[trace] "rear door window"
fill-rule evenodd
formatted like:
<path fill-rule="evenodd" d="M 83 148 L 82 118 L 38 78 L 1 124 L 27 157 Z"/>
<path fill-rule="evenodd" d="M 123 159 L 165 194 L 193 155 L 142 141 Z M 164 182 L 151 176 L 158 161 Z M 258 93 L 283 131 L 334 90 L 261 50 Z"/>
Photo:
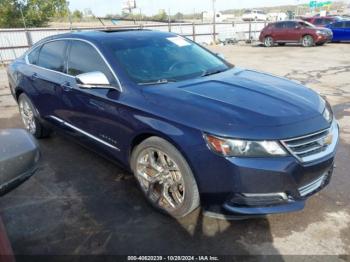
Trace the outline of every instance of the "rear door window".
<path fill-rule="evenodd" d="M 290 29 L 295 28 L 296 24 L 295 22 L 290 21 L 288 22 L 283 23 L 285 24 L 285 28 L 289 28 Z"/>
<path fill-rule="evenodd" d="M 64 72 L 64 61 L 66 46 L 66 41 L 65 41 L 59 40 L 61 41 L 54 41 L 44 44 L 41 49 L 40 52 L 38 59 L 38 66 L 48 69 L 60 72 Z"/>
<path fill-rule="evenodd" d="M 350 21 L 346 21 L 345 23 L 344 21 L 344 26 L 342 27 L 349 29 L 350 29 Z"/>
<path fill-rule="evenodd" d="M 282 22 L 278 23 L 275 24 L 275 28 L 282 29 L 284 27 L 284 23 Z"/>
<path fill-rule="evenodd" d="M 31 51 L 28 55 L 28 60 L 30 64 L 37 65 L 38 63 L 39 54 L 41 47 L 42 46 L 38 47 Z"/>

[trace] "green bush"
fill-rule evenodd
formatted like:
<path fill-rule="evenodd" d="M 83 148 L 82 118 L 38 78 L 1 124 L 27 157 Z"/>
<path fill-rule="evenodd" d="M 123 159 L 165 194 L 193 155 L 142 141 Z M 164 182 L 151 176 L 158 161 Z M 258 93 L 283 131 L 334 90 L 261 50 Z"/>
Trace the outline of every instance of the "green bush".
<path fill-rule="evenodd" d="M 46 26 L 51 19 L 57 17 L 66 17 L 68 14 L 68 6 L 66 0 L 28 0 L 24 1 L 14 0 L 0 0 L 0 27 L 6 28 L 19 27 L 24 27 L 23 19 L 24 18 L 25 23 L 27 27 L 39 27 Z M 22 18 L 21 10 L 23 14 Z"/>

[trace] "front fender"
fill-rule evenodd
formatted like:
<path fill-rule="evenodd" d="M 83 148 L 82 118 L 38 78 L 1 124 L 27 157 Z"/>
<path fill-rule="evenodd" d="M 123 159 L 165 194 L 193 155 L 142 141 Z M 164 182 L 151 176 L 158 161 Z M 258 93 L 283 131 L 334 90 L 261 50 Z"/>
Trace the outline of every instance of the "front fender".
<path fill-rule="evenodd" d="M 194 152 L 205 145 L 202 135 L 201 131 L 191 128 L 175 123 L 170 122 L 162 119 L 149 116 L 139 115 L 135 115 L 134 117 L 142 128 L 138 128 L 136 132 L 131 136 L 127 143 L 129 148 L 128 154 L 126 157 L 128 163 L 130 163 L 130 159 L 133 148 L 144 140 L 152 136 L 157 136 L 163 138 L 176 147 L 186 160 L 191 168 L 196 178 L 193 166 L 193 155 L 189 152 Z"/>

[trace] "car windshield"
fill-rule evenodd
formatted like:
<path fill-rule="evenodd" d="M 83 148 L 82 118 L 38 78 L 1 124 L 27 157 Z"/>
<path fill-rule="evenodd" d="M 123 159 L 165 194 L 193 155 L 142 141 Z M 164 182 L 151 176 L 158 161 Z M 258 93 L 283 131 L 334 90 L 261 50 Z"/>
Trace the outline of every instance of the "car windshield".
<path fill-rule="evenodd" d="M 299 22 L 300 25 L 308 28 L 315 28 L 315 25 L 312 24 L 306 21 L 302 21 L 304 22 Z"/>
<path fill-rule="evenodd" d="M 137 37 L 130 38 L 128 37 L 117 37 L 110 40 L 108 44 L 112 51 L 116 60 L 122 67 L 133 81 L 141 85 L 152 84 L 159 84 L 178 81 L 215 74 L 229 69 L 230 65 L 224 62 L 219 58 L 198 45 L 180 36 L 173 35 L 145 34 L 140 33 Z"/>

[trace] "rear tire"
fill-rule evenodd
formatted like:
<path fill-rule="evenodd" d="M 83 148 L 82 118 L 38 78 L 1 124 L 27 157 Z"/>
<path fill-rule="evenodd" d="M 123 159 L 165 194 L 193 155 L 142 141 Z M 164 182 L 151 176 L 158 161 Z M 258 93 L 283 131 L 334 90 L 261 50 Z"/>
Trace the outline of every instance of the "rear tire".
<path fill-rule="evenodd" d="M 130 165 L 136 179 L 142 191 L 152 206 L 159 210 L 168 214 L 173 217 L 178 218 L 183 217 L 190 213 L 200 205 L 200 199 L 197 184 L 193 174 L 187 162 L 180 152 L 171 144 L 162 138 L 153 136 L 145 140 L 134 148 L 131 157 Z"/>
<path fill-rule="evenodd" d="M 268 36 L 264 38 L 264 46 L 266 47 L 270 47 L 274 46 L 274 39 L 270 36 Z"/>
<path fill-rule="evenodd" d="M 24 124 L 26 130 L 38 139 L 43 138 L 50 136 L 51 132 L 51 130 L 45 127 L 41 122 L 36 109 L 30 99 L 26 94 L 23 93 L 19 96 L 18 101 L 19 109 L 23 124 Z"/>
<path fill-rule="evenodd" d="M 302 39 L 302 43 L 303 47 L 310 47 L 314 46 L 314 40 L 312 36 L 310 35 L 305 35 Z"/>

